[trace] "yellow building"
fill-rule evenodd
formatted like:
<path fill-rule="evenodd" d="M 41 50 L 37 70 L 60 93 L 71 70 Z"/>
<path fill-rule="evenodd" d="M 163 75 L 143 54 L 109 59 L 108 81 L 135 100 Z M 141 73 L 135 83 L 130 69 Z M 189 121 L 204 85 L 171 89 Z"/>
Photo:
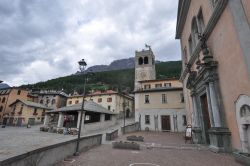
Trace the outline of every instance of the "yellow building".
<path fill-rule="evenodd" d="M 156 80 L 155 76 L 155 72 L 154 55 L 150 47 L 149 50 L 143 50 L 140 52 L 136 51 L 136 55 L 135 62 L 136 66 L 135 71 L 135 88 L 134 92 L 135 94 L 135 121 L 139 122 L 142 130 L 149 130 L 172 131 L 184 131 L 186 127 L 186 114 L 184 101 L 182 84 L 176 78 L 168 79 Z"/>
<path fill-rule="evenodd" d="M 0 123 L 6 123 L 10 116 L 11 108 L 8 106 L 12 103 L 18 99 L 23 100 L 28 100 L 27 94 L 28 96 L 28 91 L 26 90 L 14 87 L 10 88 L 2 89 L 0 91 Z"/>
<path fill-rule="evenodd" d="M 51 109 L 41 104 L 32 102 L 31 101 L 27 101 L 19 100 L 19 99 L 9 105 L 11 109 L 10 117 L 9 118 L 7 122 L 7 125 L 20 126 L 29 124 L 31 125 L 38 124 L 42 124 L 44 120 L 45 112 L 51 110 Z"/>
<path fill-rule="evenodd" d="M 126 110 L 126 117 L 132 117 L 134 114 L 134 102 L 133 97 L 123 94 L 117 92 L 112 90 L 108 90 L 106 91 L 97 91 L 90 94 L 86 95 L 85 100 L 89 101 L 90 100 L 95 102 L 106 108 L 111 111 L 120 115 L 118 116 L 123 118 L 124 110 Z M 69 96 L 67 100 L 67 106 L 69 106 L 75 104 L 82 103 L 82 102 L 83 99 L 81 95 L 72 95 L 74 96 Z"/>

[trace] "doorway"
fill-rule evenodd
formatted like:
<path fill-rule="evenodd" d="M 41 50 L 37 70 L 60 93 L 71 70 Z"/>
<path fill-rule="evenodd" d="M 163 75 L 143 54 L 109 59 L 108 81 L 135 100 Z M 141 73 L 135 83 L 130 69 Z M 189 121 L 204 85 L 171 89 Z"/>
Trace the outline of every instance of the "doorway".
<path fill-rule="evenodd" d="M 171 129 L 171 122 L 170 124 L 171 120 L 170 122 L 170 116 L 168 115 L 163 115 L 165 116 L 161 116 L 161 120 L 162 130 L 165 131 L 170 131 Z"/>
<path fill-rule="evenodd" d="M 207 95 L 205 94 L 200 97 L 202 111 L 203 119 L 204 128 L 205 136 L 206 137 L 205 140 L 207 144 L 210 144 L 209 134 L 208 131 L 211 127 L 209 112 L 208 108 Z"/>

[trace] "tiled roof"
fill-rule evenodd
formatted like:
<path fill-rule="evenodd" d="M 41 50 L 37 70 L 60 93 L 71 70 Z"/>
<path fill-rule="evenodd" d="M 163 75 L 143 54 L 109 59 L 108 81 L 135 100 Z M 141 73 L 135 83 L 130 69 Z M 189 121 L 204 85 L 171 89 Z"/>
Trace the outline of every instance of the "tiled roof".
<path fill-rule="evenodd" d="M 17 102 L 21 102 L 26 105 L 32 107 L 41 108 L 45 109 L 49 109 L 52 110 L 52 108 L 50 108 L 42 104 L 29 101 L 26 101 L 18 99 L 16 101 L 9 105 L 10 106 L 16 104 Z"/>
<path fill-rule="evenodd" d="M 117 114 L 113 112 L 112 112 L 98 104 L 92 101 L 85 101 L 84 104 L 84 110 L 87 111 L 100 113 L 111 114 Z M 53 112 L 61 112 L 76 111 L 80 111 L 82 106 L 82 103 L 77 104 L 73 105 L 60 108 L 59 109 L 55 111 L 50 111 Z"/>

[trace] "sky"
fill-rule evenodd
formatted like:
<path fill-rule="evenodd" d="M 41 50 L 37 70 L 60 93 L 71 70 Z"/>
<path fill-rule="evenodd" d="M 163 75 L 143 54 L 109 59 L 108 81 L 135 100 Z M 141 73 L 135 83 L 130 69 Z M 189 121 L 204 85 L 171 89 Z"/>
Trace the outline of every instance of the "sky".
<path fill-rule="evenodd" d="M 12 86 L 18 86 L 24 84 L 30 84 L 75 73 L 78 69 L 78 61 L 84 58 L 89 67 L 93 65 L 110 64 L 113 60 L 127 58 L 135 56 L 135 50 L 140 50 L 145 48 L 145 43 L 151 46 L 157 60 L 165 61 L 180 60 L 180 50 L 179 41 L 175 40 L 175 34 L 178 0 L 66 0 L 0 0 L 0 7 L 0 79 Z"/>

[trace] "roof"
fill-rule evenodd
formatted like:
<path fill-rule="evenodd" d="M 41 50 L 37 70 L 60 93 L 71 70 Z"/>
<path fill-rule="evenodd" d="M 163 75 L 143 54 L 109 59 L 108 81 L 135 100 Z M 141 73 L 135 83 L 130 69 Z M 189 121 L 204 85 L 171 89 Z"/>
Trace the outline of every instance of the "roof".
<path fill-rule="evenodd" d="M 134 98 L 132 96 L 117 92 L 118 91 L 108 90 L 106 91 L 97 91 L 86 95 L 86 97 L 97 96 L 106 95 L 110 95 L 115 94 L 120 95 L 124 97 L 128 98 L 132 100 Z M 83 95 L 71 95 L 73 96 L 68 96 L 68 98 L 81 97 L 83 97 Z"/>
<path fill-rule="evenodd" d="M 159 79 L 149 80 L 137 81 L 141 83 L 149 82 L 153 82 L 166 81 L 175 80 L 179 81 L 179 79 L 174 77 L 173 78 Z"/>
<path fill-rule="evenodd" d="M 68 97 L 68 95 L 62 91 L 48 90 L 42 90 L 40 91 L 35 91 L 31 92 L 31 94 L 44 95 L 59 95 L 64 97 Z"/>
<path fill-rule="evenodd" d="M 85 111 L 101 113 L 108 114 L 117 114 L 113 112 L 96 103 L 92 101 L 85 101 L 84 104 L 84 109 Z M 77 104 L 73 105 L 60 108 L 54 111 L 50 111 L 51 113 L 56 112 L 65 112 L 76 111 L 80 111 L 82 107 L 82 103 Z"/>
<path fill-rule="evenodd" d="M 181 87 L 160 87 L 158 88 L 148 89 L 144 90 L 146 89 L 134 91 L 134 93 L 140 93 L 155 92 L 162 92 L 166 91 L 164 92 L 169 91 L 180 91 L 184 89 Z"/>
<path fill-rule="evenodd" d="M 50 108 L 42 104 L 29 101 L 26 101 L 18 99 L 16 101 L 9 105 L 10 106 L 11 106 L 19 102 L 21 102 L 26 105 L 32 107 L 40 108 L 52 110 L 52 108 Z"/>

